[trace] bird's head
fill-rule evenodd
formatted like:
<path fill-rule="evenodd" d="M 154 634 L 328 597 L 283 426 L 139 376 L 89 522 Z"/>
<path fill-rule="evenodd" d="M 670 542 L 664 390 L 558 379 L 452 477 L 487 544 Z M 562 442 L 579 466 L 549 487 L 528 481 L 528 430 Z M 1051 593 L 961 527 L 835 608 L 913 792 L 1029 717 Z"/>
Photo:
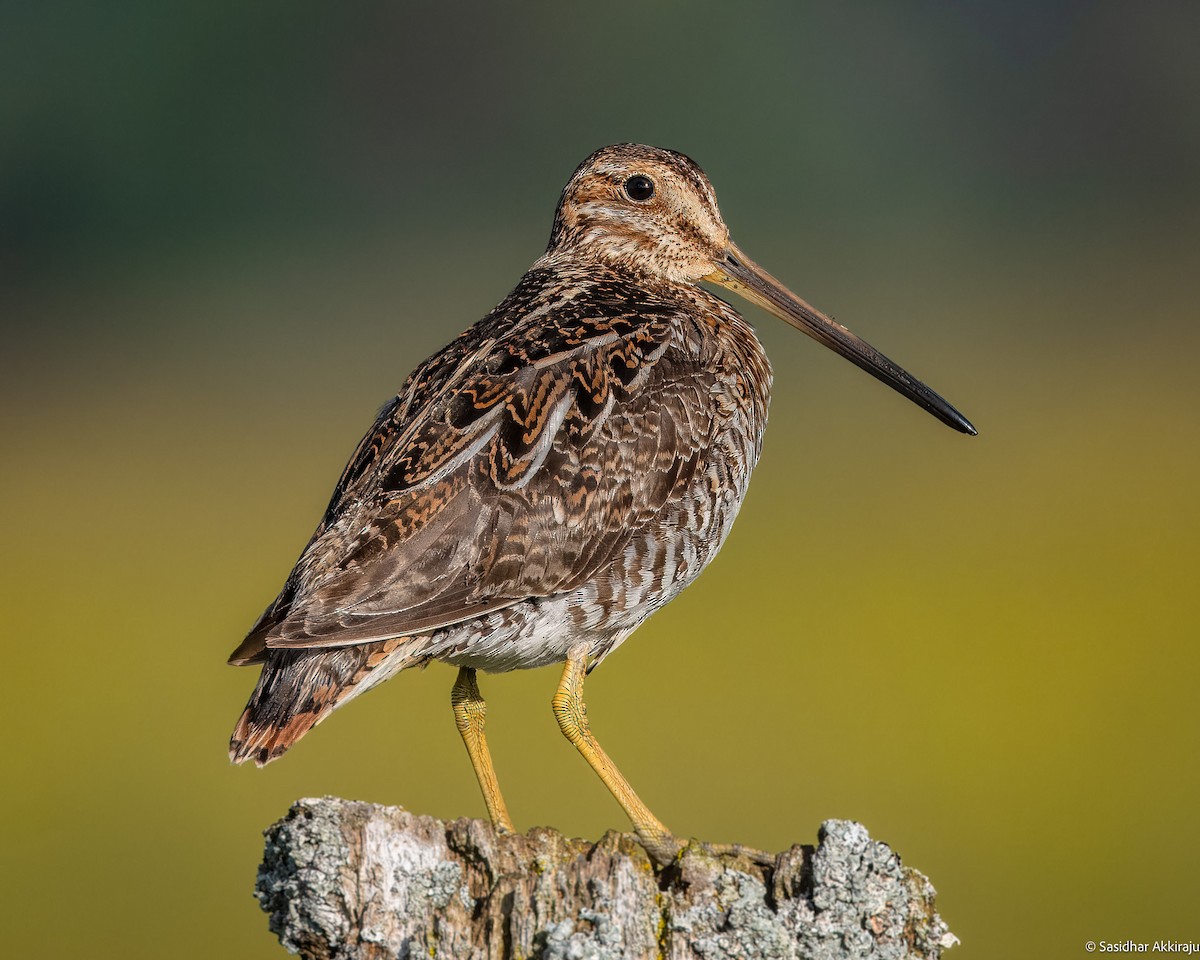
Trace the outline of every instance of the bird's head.
<path fill-rule="evenodd" d="M 691 159 L 673 151 L 636 144 L 619 144 L 597 150 L 578 167 L 564 189 L 555 218 L 548 252 L 598 259 L 637 272 L 677 282 L 695 282 L 712 272 L 714 262 L 729 244 L 729 231 L 722 220 L 709 179 Z"/>
<path fill-rule="evenodd" d="M 942 397 L 837 322 L 799 298 L 749 258 L 730 240 L 729 232 L 719 212 L 711 182 L 692 159 L 673 151 L 637 144 L 619 144 L 597 150 L 579 166 L 563 189 L 546 256 L 598 261 L 652 278 L 680 283 L 713 282 L 734 291 L 817 340 L 918 404 L 943 422 L 961 432 L 975 434 L 975 427 Z"/>

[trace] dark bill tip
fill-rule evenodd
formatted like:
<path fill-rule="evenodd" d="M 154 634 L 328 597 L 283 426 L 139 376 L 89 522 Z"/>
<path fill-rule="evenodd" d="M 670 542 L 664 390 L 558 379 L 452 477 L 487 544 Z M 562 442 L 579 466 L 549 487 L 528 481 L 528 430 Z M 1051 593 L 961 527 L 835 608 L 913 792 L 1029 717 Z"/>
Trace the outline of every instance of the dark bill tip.
<path fill-rule="evenodd" d="M 704 278 L 735 291 L 829 348 L 917 404 L 945 424 L 962 433 L 973 436 L 978 432 L 970 421 L 941 396 L 852 332 L 794 294 L 730 243 L 726 253 L 713 273 Z"/>

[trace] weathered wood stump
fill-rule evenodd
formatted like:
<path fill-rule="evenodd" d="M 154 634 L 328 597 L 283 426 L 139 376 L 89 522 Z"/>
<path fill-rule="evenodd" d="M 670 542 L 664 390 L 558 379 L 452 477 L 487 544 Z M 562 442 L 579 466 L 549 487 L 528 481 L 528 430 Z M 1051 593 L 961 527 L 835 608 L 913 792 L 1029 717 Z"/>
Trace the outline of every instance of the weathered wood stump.
<path fill-rule="evenodd" d="M 669 867 L 657 871 L 634 838 L 610 831 L 598 843 L 566 838 L 552 829 L 538 828 L 523 836 L 497 836 L 486 821 L 461 819 L 449 823 L 396 808 L 324 797 L 297 801 L 284 819 L 270 827 L 255 892 L 283 946 L 311 960 L 389 960 L 395 958 L 598 960 L 637 958 L 820 958 L 935 958 L 957 941 L 935 911 L 933 885 L 855 822 L 831 820 L 822 824 L 816 847 L 796 845 L 780 854 L 772 867 L 757 864 L 743 856 L 716 855 L 695 841 Z"/>

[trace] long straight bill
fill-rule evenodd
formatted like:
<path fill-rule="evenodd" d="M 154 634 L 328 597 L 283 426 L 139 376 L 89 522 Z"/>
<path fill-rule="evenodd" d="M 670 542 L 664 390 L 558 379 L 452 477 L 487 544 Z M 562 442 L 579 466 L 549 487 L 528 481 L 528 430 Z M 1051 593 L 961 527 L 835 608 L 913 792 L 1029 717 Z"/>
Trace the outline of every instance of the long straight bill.
<path fill-rule="evenodd" d="M 716 265 L 717 269 L 704 278 L 736 292 L 828 347 L 923 408 L 944 423 L 965 434 L 976 435 L 977 431 L 967 419 L 941 396 L 846 328 L 793 294 L 781 283 L 743 254 L 738 247 L 730 243 L 724 256 Z"/>

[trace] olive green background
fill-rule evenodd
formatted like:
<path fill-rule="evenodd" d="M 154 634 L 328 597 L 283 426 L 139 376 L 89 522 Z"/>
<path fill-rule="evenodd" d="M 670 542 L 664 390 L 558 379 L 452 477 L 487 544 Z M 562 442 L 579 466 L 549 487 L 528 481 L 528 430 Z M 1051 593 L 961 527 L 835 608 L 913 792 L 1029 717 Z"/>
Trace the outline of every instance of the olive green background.
<path fill-rule="evenodd" d="M 1086 940 L 1200 940 L 1197 582 L 1200 565 L 1200 376 L 1196 371 L 1200 140 L 1199 12 L 1190 3 L 778 3 L 432 4 L 6 4 L 0 17 L 0 372 L 4 783 L 0 801 L 5 952 L 14 956 L 281 957 L 251 894 L 264 829 L 297 797 L 332 793 L 454 818 L 483 810 L 449 711 L 450 668 L 405 674 L 350 706 L 265 771 L 229 767 L 224 744 L 255 678 L 223 661 L 282 583 L 355 442 L 413 366 L 490 308 L 542 250 L 560 187 L 585 154 L 609 141 L 638 140 L 685 150 L 710 173 L 736 241 L 769 270 L 940 390 L 980 427 L 979 438 L 961 437 L 804 337 L 747 305 L 776 365 L 775 396 L 763 459 L 729 546 L 696 586 L 634 636 L 588 683 L 593 728 L 654 811 L 678 833 L 773 848 L 811 840 L 825 817 L 858 818 L 933 879 L 963 959 L 1083 956 Z M 482 678 L 498 770 L 516 821 L 593 837 L 623 823 L 619 809 L 558 733 L 548 707 L 556 670 Z"/>

